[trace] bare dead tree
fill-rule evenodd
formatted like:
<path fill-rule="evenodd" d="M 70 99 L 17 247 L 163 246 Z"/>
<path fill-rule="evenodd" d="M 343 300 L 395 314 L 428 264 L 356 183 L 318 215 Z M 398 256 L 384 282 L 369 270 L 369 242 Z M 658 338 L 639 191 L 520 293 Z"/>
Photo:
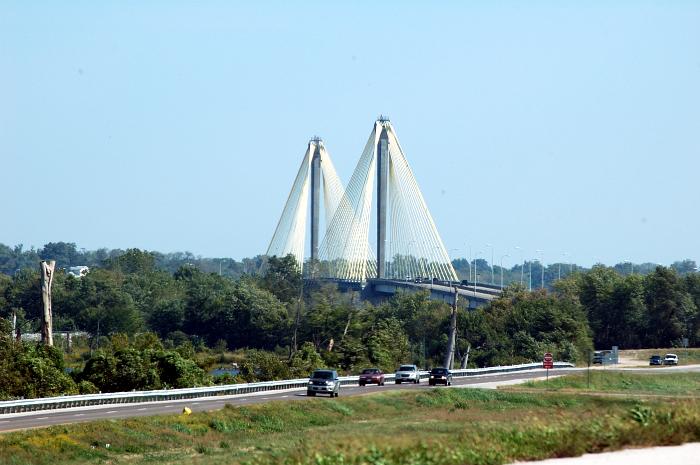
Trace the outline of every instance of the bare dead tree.
<path fill-rule="evenodd" d="M 450 322 L 449 332 L 448 337 L 448 344 L 444 360 L 444 367 L 450 369 L 452 368 L 454 358 L 456 342 L 457 314 L 458 291 L 456 286 L 454 289 L 454 299 L 452 307 Z"/>
<path fill-rule="evenodd" d="M 471 348 L 471 346 L 469 343 L 466 353 L 462 359 L 461 367 L 462 369 L 466 369 L 468 364 L 469 357 Z"/>
<path fill-rule="evenodd" d="M 42 323 L 41 329 L 42 335 L 42 342 L 46 345 L 53 346 L 52 310 L 52 297 L 51 299 L 52 288 L 55 266 L 56 261 L 53 260 L 49 261 L 41 261 L 41 275 L 42 279 L 41 283 L 43 304 Z"/>

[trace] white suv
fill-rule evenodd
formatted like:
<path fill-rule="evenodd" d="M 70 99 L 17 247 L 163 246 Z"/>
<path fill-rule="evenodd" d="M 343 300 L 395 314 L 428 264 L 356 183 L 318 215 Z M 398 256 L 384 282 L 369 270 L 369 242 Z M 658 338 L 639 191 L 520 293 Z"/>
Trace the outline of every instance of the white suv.
<path fill-rule="evenodd" d="M 398 369 L 395 374 L 395 384 L 399 384 L 403 382 L 411 382 L 417 385 L 420 381 L 420 375 L 418 369 L 416 365 L 401 365 Z"/>
<path fill-rule="evenodd" d="M 670 353 L 665 355 L 663 362 L 664 365 L 678 365 L 678 356 L 675 354 Z"/>

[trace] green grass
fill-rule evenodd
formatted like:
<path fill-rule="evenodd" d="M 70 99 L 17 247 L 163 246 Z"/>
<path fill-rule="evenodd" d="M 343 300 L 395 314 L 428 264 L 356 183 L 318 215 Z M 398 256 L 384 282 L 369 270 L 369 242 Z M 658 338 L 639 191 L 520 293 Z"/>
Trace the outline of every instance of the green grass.
<path fill-rule="evenodd" d="M 531 381 L 517 386 L 513 386 L 508 389 L 512 391 L 538 389 L 547 389 L 555 391 L 564 390 L 586 390 L 608 392 L 622 392 L 626 393 L 670 396 L 679 395 L 700 397 L 700 373 L 659 372 L 652 374 L 641 374 L 626 372 L 598 370 L 590 370 L 590 379 L 587 373 L 559 377 L 544 381 Z"/>
<path fill-rule="evenodd" d="M 436 389 L 429 391 L 398 391 L 349 398 L 331 399 L 322 398 L 227 408 L 215 412 L 94 422 L 0 435 L 0 464 L 54 465 L 100 463 L 137 465 L 142 464 L 212 465 L 237 464 L 261 465 L 284 464 L 411 464 L 434 465 L 469 464 L 500 464 L 514 461 L 576 455 L 631 446 L 675 444 L 700 440 L 700 399 L 639 400 L 635 399 L 585 396 L 557 393 L 530 393 L 467 389 Z"/>

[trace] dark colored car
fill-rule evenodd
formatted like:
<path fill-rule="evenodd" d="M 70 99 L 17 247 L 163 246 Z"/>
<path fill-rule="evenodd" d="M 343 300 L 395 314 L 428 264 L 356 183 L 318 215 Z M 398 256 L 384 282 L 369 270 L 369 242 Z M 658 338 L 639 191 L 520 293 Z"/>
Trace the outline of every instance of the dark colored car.
<path fill-rule="evenodd" d="M 663 365 L 663 358 L 659 355 L 652 355 L 649 360 L 649 365 Z"/>
<path fill-rule="evenodd" d="M 434 368 L 430 371 L 429 380 L 429 385 L 443 384 L 447 386 L 450 386 L 452 382 L 452 375 L 449 369 L 445 368 Z"/>
<path fill-rule="evenodd" d="M 601 351 L 595 351 L 593 355 L 592 362 L 594 364 L 603 364 L 604 358 L 604 353 Z"/>
<path fill-rule="evenodd" d="M 332 397 L 338 397 L 339 394 L 340 382 L 337 372 L 334 370 L 316 369 L 310 377 L 307 388 L 307 396 L 314 396 L 321 393 L 328 394 Z"/>
<path fill-rule="evenodd" d="M 367 384 L 376 384 L 383 387 L 385 375 L 380 369 L 376 368 L 369 368 L 362 371 L 359 377 L 359 386 L 364 386 Z"/>

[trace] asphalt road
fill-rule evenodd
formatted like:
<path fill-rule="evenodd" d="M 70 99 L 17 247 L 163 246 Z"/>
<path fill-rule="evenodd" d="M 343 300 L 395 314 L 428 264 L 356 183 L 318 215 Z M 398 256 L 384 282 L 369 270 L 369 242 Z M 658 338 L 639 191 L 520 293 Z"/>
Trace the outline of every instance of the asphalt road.
<path fill-rule="evenodd" d="M 273 401 L 300 401 L 325 402 L 333 401 L 326 396 L 307 397 L 305 390 L 276 391 L 228 396 L 144 403 L 84 407 L 13 414 L 0 415 L 0 432 L 4 432 L 89 421 L 181 413 L 185 406 L 196 412 L 222 409 L 226 404 L 237 405 L 247 405 Z M 520 372 L 453 378 L 453 386 L 493 387 L 498 384 L 511 384 L 516 381 L 524 381 L 545 376 L 545 370 L 538 369 Z M 404 390 L 445 389 L 441 386 L 430 387 L 425 379 L 419 384 L 387 384 L 381 387 L 372 385 L 363 387 L 355 386 L 341 386 L 340 397 L 363 395 L 385 391 Z M 633 370 L 640 373 L 648 373 L 700 371 L 700 365 L 669 367 L 648 369 L 642 368 Z M 562 368 L 549 371 L 551 376 L 581 372 L 586 368 Z M 615 370 L 609 367 L 605 370 Z M 633 369 L 622 369 L 626 371 Z"/>
<path fill-rule="evenodd" d="M 223 409 L 226 404 L 237 405 L 247 405 L 273 401 L 287 401 L 292 400 L 301 401 L 324 402 L 333 401 L 327 396 L 306 397 L 306 390 L 298 390 L 275 391 L 239 395 L 157 402 L 84 407 L 0 415 L 0 432 L 10 431 L 98 420 L 181 413 L 184 407 L 189 407 L 195 412 Z M 526 380 L 545 376 L 545 370 L 540 369 L 521 372 L 453 378 L 453 386 L 473 386 L 518 380 Z M 341 386 L 340 397 L 354 396 L 396 390 L 408 390 L 445 389 L 441 386 L 428 386 L 427 380 L 422 380 L 420 384 L 386 384 L 382 386 L 370 385 L 363 387 L 355 386 Z M 581 369 L 557 369 L 549 371 L 551 375 L 576 372 Z"/>

